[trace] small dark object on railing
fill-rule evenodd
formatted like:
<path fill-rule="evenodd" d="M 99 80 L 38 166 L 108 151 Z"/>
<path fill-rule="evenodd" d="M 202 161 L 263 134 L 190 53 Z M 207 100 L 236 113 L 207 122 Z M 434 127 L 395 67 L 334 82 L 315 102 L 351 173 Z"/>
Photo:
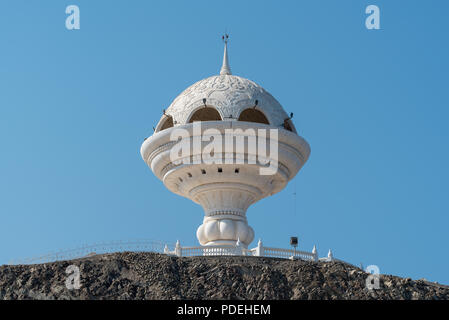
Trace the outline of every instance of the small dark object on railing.
<path fill-rule="evenodd" d="M 298 238 L 296 237 L 291 237 L 290 240 L 290 245 L 296 248 L 298 244 Z"/>

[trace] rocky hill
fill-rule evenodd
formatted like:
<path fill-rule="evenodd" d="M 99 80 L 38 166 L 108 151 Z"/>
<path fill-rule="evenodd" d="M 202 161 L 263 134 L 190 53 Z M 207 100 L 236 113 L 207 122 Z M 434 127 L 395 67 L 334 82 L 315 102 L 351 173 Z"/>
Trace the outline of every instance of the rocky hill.
<path fill-rule="evenodd" d="M 323 262 L 295 261 L 255 257 L 202 257 L 180 258 L 153 253 L 137 253 L 127 252 L 92 256 L 75 260 L 35 265 L 0 266 L 0 299 L 449 299 L 449 287 L 420 280 L 416 281 L 388 275 L 380 275 L 380 289 L 368 290 L 365 285 L 368 274 L 353 266 L 338 262 Z M 68 290 L 65 284 L 67 277 L 66 270 L 69 265 L 79 266 L 81 288 Z"/>

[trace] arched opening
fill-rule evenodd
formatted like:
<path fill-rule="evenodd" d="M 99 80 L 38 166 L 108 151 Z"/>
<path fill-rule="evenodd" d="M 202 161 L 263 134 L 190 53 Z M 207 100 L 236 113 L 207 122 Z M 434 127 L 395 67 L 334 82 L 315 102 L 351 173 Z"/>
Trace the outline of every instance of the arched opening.
<path fill-rule="evenodd" d="M 174 126 L 173 119 L 173 117 L 168 115 L 166 117 L 165 115 L 165 119 L 161 126 L 159 131 L 160 131 L 170 128 Z"/>
<path fill-rule="evenodd" d="M 211 107 L 202 107 L 193 113 L 193 114 L 190 118 L 189 123 L 191 123 L 195 121 L 218 121 L 222 120 L 220 115 L 218 111 L 215 108 Z"/>
<path fill-rule="evenodd" d="M 284 121 L 283 125 L 286 130 L 293 132 L 293 130 L 291 120 L 287 119 L 285 120 Z"/>
<path fill-rule="evenodd" d="M 238 119 L 239 121 L 254 122 L 258 123 L 269 124 L 269 122 L 265 115 L 260 111 L 256 109 L 252 108 L 251 109 L 247 109 L 243 111 L 240 115 Z"/>
<path fill-rule="evenodd" d="M 282 125 L 284 128 L 285 129 L 291 132 L 296 133 L 297 133 L 295 126 L 294 127 L 293 123 L 290 118 L 286 118 L 288 119 L 285 119 Z"/>

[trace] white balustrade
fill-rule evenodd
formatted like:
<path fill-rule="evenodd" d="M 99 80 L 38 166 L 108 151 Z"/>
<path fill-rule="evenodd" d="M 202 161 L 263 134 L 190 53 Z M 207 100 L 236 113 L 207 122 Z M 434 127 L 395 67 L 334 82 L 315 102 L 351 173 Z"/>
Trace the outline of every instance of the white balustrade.
<path fill-rule="evenodd" d="M 251 249 L 246 248 L 239 240 L 235 246 L 229 245 L 216 245 L 198 246 L 182 247 L 178 240 L 174 246 L 164 245 L 161 242 L 149 240 L 135 240 L 133 241 L 123 241 L 95 244 L 72 250 L 66 250 L 44 256 L 12 262 L 11 264 L 29 264 L 44 263 L 88 257 L 100 254 L 129 251 L 134 252 L 155 252 L 173 256 L 183 257 L 208 256 L 243 256 L 266 257 L 286 259 L 295 259 L 326 262 L 333 261 L 344 261 L 334 258 L 331 249 L 326 257 L 319 258 L 315 245 L 311 252 L 289 249 L 269 247 L 264 247 L 261 240 L 259 240 L 256 247 Z"/>
<path fill-rule="evenodd" d="M 318 259 L 318 254 L 315 246 L 312 252 L 288 249 L 268 247 L 264 247 L 261 241 L 259 240 L 257 247 L 250 249 L 244 248 L 239 242 L 236 246 L 228 245 L 216 245 L 202 246 L 182 247 L 178 241 L 174 249 L 169 251 L 168 246 L 165 246 L 164 253 L 170 255 L 181 257 L 204 256 L 252 256 L 267 257 L 287 259 L 297 259 L 313 261 L 324 261 L 321 259 L 326 259 L 326 261 L 332 261 L 332 255 L 330 259 L 329 257 Z"/>

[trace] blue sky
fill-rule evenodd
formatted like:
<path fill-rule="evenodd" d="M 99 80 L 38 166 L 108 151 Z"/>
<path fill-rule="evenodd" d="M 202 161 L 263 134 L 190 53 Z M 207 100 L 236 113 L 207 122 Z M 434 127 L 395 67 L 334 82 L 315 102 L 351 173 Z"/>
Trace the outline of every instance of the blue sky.
<path fill-rule="evenodd" d="M 247 217 L 256 234 L 267 245 L 287 248 L 290 235 L 298 235 L 301 249 L 311 250 L 315 243 L 321 257 L 331 248 L 335 256 L 355 264 L 378 265 L 382 273 L 418 278 L 449 284 L 448 216 L 449 200 L 449 121 L 448 58 L 449 4 L 445 1 L 315 1 L 99 1 L 73 0 L 9 1 L 0 2 L 0 264 L 11 260 L 102 241 L 148 238 L 191 245 L 197 244 L 195 233 L 203 218 L 202 208 L 189 200 L 170 193 L 146 166 L 138 153 L 144 138 L 150 135 L 162 112 L 181 91 L 198 80 L 219 73 L 223 48 L 220 35 L 226 30 L 230 33 L 229 53 L 232 73 L 256 81 L 277 98 L 287 112 L 294 112 L 294 122 L 301 135 L 310 143 L 312 151 L 309 161 L 285 190 L 250 207 Z M 78 5 L 81 12 L 81 30 L 69 31 L 65 28 L 65 7 L 72 4 Z M 366 30 L 365 25 L 365 7 L 371 4 L 380 6 L 381 30 Z"/>

